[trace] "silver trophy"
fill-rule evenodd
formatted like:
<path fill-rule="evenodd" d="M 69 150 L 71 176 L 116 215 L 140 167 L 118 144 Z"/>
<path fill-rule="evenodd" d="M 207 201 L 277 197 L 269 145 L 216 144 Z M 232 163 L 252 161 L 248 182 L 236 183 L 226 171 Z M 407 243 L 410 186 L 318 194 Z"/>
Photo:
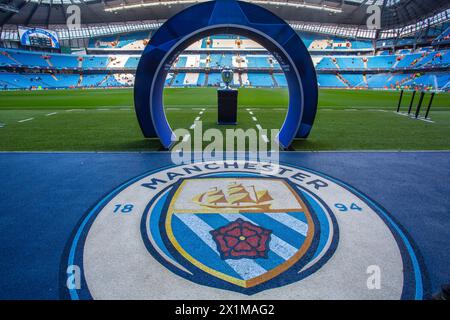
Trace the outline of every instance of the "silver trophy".
<path fill-rule="evenodd" d="M 225 89 L 230 89 L 230 83 L 232 82 L 233 78 L 233 72 L 230 67 L 225 67 L 221 72 L 222 79 L 225 84 Z"/>

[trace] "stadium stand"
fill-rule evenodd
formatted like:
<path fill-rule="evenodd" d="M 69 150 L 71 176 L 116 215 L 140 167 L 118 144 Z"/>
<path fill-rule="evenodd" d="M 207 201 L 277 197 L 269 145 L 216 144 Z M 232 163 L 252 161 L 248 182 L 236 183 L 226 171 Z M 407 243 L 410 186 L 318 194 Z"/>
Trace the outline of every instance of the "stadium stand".
<path fill-rule="evenodd" d="M 83 69 L 106 69 L 108 58 L 107 56 L 86 56 L 82 57 L 83 60 L 82 65 Z"/>
<path fill-rule="evenodd" d="M 310 51 L 318 73 L 318 82 L 321 87 L 346 88 L 395 89 L 407 86 L 431 89 L 449 90 L 446 71 L 450 63 L 450 50 L 429 46 L 421 47 L 416 50 L 405 48 L 394 51 L 382 49 L 375 52 L 371 42 L 305 32 L 298 33 Z M 48 89 L 98 86 L 103 87 L 112 87 L 131 86 L 134 81 L 133 73 L 139 63 L 140 52 L 151 39 L 152 31 L 144 31 L 90 39 L 87 47 L 101 49 L 102 54 L 64 54 L 14 49 L 1 49 L 0 54 L 0 67 L 5 69 L 0 74 L 0 88 L 8 90 L 36 88 Z M 288 86 L 277 60 L 255 42 L 247 38 L 231 35 L 214 35 L 195 42 L 188 47 L 190 51 L 179 56 L 172 67 L 174 73 L 166 79 L 166 86 L 220 86 L 221 78 L 217 70 L 227 66 L 240 69 L 233 82 L 235 86 L 274 87 Z M 19 67 L 21 72 L 15 75 L 8 68 Z M 120 50 L 139 50 L 132 53 Z M 60 74 L 68 70 L 74 74 Z M 437 37 L 446 38 L 445 32 Z M 36 70 L 41 70 L 39 76 L 35 75 Z M 239 53 L 239 49 L 246 52 Z"/>
<path fill-rule="evenodd" d="M 336 58 L 336 62 L 338 66 L 342 69 L 364 69 L 364 63 L 362 59 L 358 57 L 353 57 L 351 58 Z"/>
<path fill-rule="evenodd" d="M 77 56 L 71 55 L 58 55 L 54 54 L 56 55 L 50 55 L 48 59 L 47 60 L 49 64 L 53 67 L 58 68 L 77 68 L 79 65 L 79 59 Z"/>
<path fill-rule="evenodd" d="M 275 85 L 274 84 L 270 75 L 269 74 L 261 73 L 248 73 L 248 79 L 250 83 L 251 86 L 256 87 L 272 87 Z"/>
<path fill-rule="evenodd" d="M 318 80 L 319 86 L 325 87 L 340 88 L 347 88 L 348 86 L 341 80 L 340 80 L 338 76 L 334 74 L 318 74 Z"/>
<path fill-rule="evenodd" d="M 365 83 L 364 76 L 361 74 L 342 74 L 341 76 L 351 88 L 357 88 L 368 87 L 366 81 Z"/>
<path fill-rule="evenodd" d="M 394 56 L 372 56 L 374 57 L 369 57 L 367 60 L 367 68 L 370 69 L 389 69 L 393 67 L 396 61 L 396 57 Z"/>
<path fill-rule="evenodd" d="M 286 87 L 287 85 L 287 81 L 284 75 L 285 74 L 275 74 L 273 75 L 276 82 L 278 86 L 282 87 Z"/>

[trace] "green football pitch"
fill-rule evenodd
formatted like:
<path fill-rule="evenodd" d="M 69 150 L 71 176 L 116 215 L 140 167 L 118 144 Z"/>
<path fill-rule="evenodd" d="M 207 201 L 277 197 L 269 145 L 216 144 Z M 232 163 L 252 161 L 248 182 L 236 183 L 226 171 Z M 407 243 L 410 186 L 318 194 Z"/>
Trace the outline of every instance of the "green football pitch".
<path fill-rule="evenodd" d="M 0 92 L 0 151 L 149 151 L 161 149 L 157 139 L 144 139 L 139 128 L 133 107 L 133 89 L 95 89 L 90 90 L 38 91 Z M 450 150 L 450 94 L 436 94 L 430 114 L 431 121 L 417 120 L 395 113 L 399 92 L 328 90 L 321 90 L 319 96 L 319 107 L 315 123 L 310 137 L 305 140 L 296 140 L 292 147 L 297 150 Z M 166 113 L 172 128 L 190 128 L 196 118 L 202 121 L 203 129 L 217 128 L 216 88 L 169 88 L 164 91 Z M 253 89 L 248 88 L 239 90 L 238 126 L 220 126 L 221 130 L 238 127 L 244 129 L 255 128 L 271 129 L 280 128 L 285 118 L 288 100 L 288 92 L 284 89 Z M 406 111 L 412 94 L 406 93 L 403 101 L 402 112 Z M 429 94 L 427 94 L 422 109 L 422 115 L 428 104 Z M 416 96 L 413 112 L 418 102 L 418 96 Z"/>

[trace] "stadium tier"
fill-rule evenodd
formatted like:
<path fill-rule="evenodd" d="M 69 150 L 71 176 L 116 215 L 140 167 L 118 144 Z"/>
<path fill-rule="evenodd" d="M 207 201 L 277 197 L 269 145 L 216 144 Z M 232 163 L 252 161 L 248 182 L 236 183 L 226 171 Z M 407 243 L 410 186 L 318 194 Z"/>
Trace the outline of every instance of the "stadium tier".
<path fill-rule="evenodd" d="M 430 47 L 424 47 L 416 49 L 404 48 L 393 52 L 389 50 L 374 50 L 370 41 L 351 40 L 308 33 L 299 33 L 311 53 L 318 75 L 319 87 L 340 88 L 392 89 L 405 88 L 419 88 L 429 90 L 449 90 L 446 72 L 450 66 L 450 50 Z M 141 52 L 151 38 L 152 32 L 146 31 L 107 37 L 90 39 L 87 53 L 77 54 L 62 54 L 51 52 L 39 52 L 20 49 L 0 48 L 0 82 L 2 90 L 27 89 L 40 88 L 44 89 L 90 87 L 117 87 L 132 86 L 134 82 L 134 73 L 138 65 Z M 259 87 L 284 87 L 288 84 L 276 59 L 257 43 L 247 38 L 233 35 L 215 35 L 200 40 L 190 45 L 174 62 L 165 84 L 172 87 L 197 86 L 222 86 L 220 74 L 221 68 L 232 67 L 236 73 L 233 84 L 238 87 L 244 86 Z M 90 53 L 90 49 L 95 50 L 95 54 Z"/>

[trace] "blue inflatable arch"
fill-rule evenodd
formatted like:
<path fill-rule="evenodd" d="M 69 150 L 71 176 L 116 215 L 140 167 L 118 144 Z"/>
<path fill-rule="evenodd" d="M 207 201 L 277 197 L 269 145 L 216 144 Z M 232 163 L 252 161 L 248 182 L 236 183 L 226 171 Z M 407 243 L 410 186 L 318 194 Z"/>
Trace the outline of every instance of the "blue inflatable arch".
<path fill-rule="evenodd" d="M 289 147 L 294 138 L 306 138 L 309 134 L 313 124 L 317 108 L 318 90 L 315 70 L 310 55 L 297 33 L 284 21 L 266 9 L 250 3 L 232 0 L 216 0 L 191 6 L 177 14 L 168 20 L 158 29 L 145 49 L 139 62 L 136 74 L 134 90 L 135 109 L 140 126 L 144 136 L 150 138 L 159 137 L 163 146 L 169 149 L 175 142 L 175 136 L 166 118 L 163 103 L 163 92 L 166 76 L 175 59 L 190 44 L 209 35 L 220 34 L 235 34 L 247 37 L 256 41 L 266 48 L 278 60 L 287 80 L 289 95 L 289 105 L 286 117 L 278 135 L 278 140 L 282 148 Z"/>

